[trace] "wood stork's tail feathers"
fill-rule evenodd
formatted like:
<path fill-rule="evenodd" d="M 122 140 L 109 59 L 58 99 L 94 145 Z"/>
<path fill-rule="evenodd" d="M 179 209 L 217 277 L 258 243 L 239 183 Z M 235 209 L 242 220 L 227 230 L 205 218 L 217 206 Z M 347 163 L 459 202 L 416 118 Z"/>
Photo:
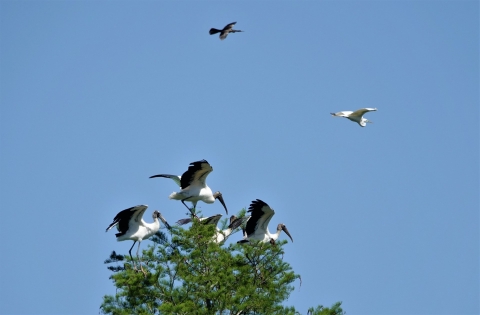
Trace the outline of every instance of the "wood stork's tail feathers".
<path fill-rule="evenodd" d="M 176 192 L 173 192 L 169 195 L 169 199 L 177 200 L 181 200 L 185 198 L 184 197 L 182 194 Z"/>
<path fill-rule="evenodd" d="M 332 116 L 337 117 L 346 117 L 352 113 L 351 111 L 343 111 L 335 113 L 330 113 Z"/>
<path fill-rule="evenodd" d="M 213 35 L 222 31 L 223 30 L 215 29 L 217 28 L 212 28 L 209 30 L 209 34 L 212 35 Z"/>

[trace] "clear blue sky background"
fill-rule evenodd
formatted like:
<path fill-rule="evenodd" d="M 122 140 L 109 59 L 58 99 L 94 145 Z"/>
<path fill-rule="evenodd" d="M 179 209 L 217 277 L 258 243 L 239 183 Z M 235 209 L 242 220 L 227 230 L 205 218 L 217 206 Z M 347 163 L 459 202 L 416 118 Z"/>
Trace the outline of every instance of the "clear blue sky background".
<path fill-rule="evenodd" d="M 132 242 L 117 243 L 113 232 L 104 231 L 118 211 L 134 205 L 149 204 L 145 219 L 150 220 L 152 210 L 159 209 L 171 223 L 185 216 L 185 207 L 167 197 L 176 188 L 173 181 L 147 178 L 158 173 L 182 174 L 191 162 L 206 158 L 214 168 L 208 179 L 209 186 L 222 192 L 231 213 L 248 206 L 252 199 L 261 198 L 276 210 L 270 229 L 282 222 L 287 225 L 296 242 L 285 245 L 285 260 L 303 277 L 302 287 L 298 282 L 286 305 L 293 305 L 305 315 L 307 307 L 341 301 L 348 314 L 479 314 L 479 5 L 478 1 L 28 1 L 0 1 L 1 68 L 0 123 L 1 139 L 0 314 L 96 314 L 104 295 L 116 292 L 103 262 L 113 250 L 126 254 Z M 330 112 L 376 106 L 379 110 L 366 116 L 375 123 L 362 128 L 346 119 L 330 117 Z M 232 34 L 223 42 L 207 30 L 235 21 L 243 33 Z M 206 216 L 223 212 L 221 204 L 198 204 Z M 237 233 L 229 241 L 241 239 Z"/>

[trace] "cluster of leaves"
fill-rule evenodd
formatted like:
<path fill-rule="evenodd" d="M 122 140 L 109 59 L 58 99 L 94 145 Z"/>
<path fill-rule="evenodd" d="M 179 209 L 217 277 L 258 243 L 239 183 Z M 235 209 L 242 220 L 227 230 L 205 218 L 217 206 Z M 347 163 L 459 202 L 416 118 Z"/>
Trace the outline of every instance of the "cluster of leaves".
<path fill-rule="evenodd" d="M 273 247 L 270 243 L 236 244 L 222 246 L 212 241 L 216 227 L 195 222 L 190 229 L 172 227 L 169 238 L 162 231 L 150 239 L 154 242 L 143 252 L 142 263 L 145 274 L 132 269 L 131 257 L 118 255 L 114 252 L 105 262 L 113 273 L 111 277 L 117 289 L 116 294 L 104 296 L 100 311 L 106 314 L 261 314 L 298 314 L 294 307 L 286 307 L 282 305 L 294 288 L 292 284 L 296 279 L 301 280 L 299 275 L 294 273 L 289 264 L 283 261 L 283 246 L 287 241 L 279 241 Z M 331 309 L 320 307 L 309 309 L 309 315 L 343 315 L 339 304 Z"/>

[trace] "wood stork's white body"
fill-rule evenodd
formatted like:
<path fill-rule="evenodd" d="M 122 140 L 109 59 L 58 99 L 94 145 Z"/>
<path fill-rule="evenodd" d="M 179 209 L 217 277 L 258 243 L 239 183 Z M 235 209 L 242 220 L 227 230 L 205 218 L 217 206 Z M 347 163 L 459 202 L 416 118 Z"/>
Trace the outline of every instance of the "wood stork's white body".
<path fill-rule="evenodd" d="M 222 194 L 218 191 L 214 193 L 206 183 L 206 178 L 213 170 L 210 164 L 205 160 L 200 161 L 192 162 L 186 172 L 181 176 L 165 174 L 154 175 L 149 178 L 162 177 L 169 178 L 175 181 L 180 186 L 181 190 L 178 192 L 171 193 L 168 199 L 179 200 L 194 214 L 194 212 L 189 207 L 185 205 L 184 201 L 188 201 L 192 203 L 194 210 L 199 200 L 209 204 L 214 203 L 215 199 L 218 199 L 222 204 L 227 214 L 229 213 L 224 202 Z"/>
<path fill-rule="evenodd" d="M 265 243 L 270 241 L 273 245 L 280 235 L 282 230 L 288 235 L 293 243 L 293 239 L 289 232 L 284 224 L 278 224 L 276 233 L 270 233 L 268 229 L 268 225 L 271 219 L 275 213 L 273 209 L 269 207 L 266 203 L 258 199 L 251 203 L 248 211 L 251 215 L 247 222 L 244 235 L 244 240 L 238 242 L 240 243 L 247 242 L 250 240 L 255 240 L 260 241 Z"/>
<path fill-rule="evenodd" d="M 160 228 L 160 224 L 159 219 L 163 221 L 166 226 L 168 224 L 159 211 L 154 211 L 152 217 L 153 215 L 154 223 L 148 223 L 143 220 L 143 216 L 148 206 L 144 205 L 140 205 L 123 210 L 116 215 L 112 223 L 107 227 L 106 232 L 116 226 L 119 233 L 116 233 L 117 241 L 121 241 L 130 240 L 134 241 L 129 251 L 130 256 L 133 262 L 131 251 L 136 242 L 138 242 L 137 257 L 139 259 L 139 252 L 141 241 L 149 238 L 156 233 L 157 233 Z"/>
<path fill-rule="evenodd" d="M 361 127 L 365 127 L 367 122 L 368 123 L 374 123 L 363 117 L 364 114 L 371 111 L 377 111 L 377 108 L 364 108 L 354 111 L 343 111 L 335 113 L 331 113 L 332 116 L 348 118 L 350 120 L 358 123 Z"/>
<path fill-rule="evenodd" d="M 214 203 L 215 199 L 213 195 L 212 190 L 204 182 L 202 188 L 202 183 L 198 182 L 194 182 L 187 187 L 179 192 L 174 192 L 169 195 L 169 199 L 178 200 L 183 200 L 188 199 L 188 201 L 192 202 L 194 209 L 198 201 L 202 201 L 208 204 Z"/>

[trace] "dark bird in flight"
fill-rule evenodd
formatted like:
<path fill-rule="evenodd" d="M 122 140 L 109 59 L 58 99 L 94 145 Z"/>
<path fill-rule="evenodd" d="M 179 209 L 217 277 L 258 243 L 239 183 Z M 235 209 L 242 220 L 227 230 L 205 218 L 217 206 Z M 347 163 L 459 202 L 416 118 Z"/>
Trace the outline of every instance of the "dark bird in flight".
<path fill-rule="evenodd" d="M 244 31 L 239 30 L 234 30 L 233 27 L 236 23 L 237 22 L 233 22 L 227 25 L 221 30 L 215 28 L 211 28 L 209 32 L 210 35 L 217 34 L 215 33 L 220 33 L 219 37 L 221 41 L 222 40 L 223 40 L 227 37 L 229 33 L 242 32 Z"/>

